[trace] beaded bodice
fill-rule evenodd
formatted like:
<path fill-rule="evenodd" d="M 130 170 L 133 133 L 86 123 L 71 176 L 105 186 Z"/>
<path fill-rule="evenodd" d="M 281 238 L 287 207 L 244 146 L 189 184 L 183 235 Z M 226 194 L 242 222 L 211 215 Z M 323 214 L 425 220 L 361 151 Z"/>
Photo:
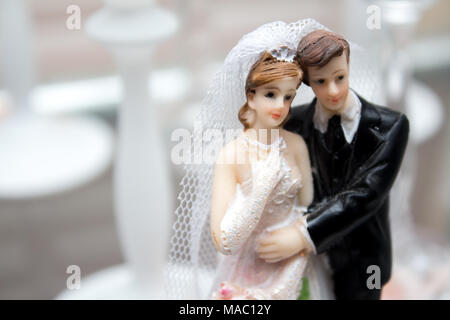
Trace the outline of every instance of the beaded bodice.
<path fill-rule="evenodd" d="M 290 214 L 296 200 L 299 191 L 302 186 L 301 176 L 297 178 L 293 177 L 292 171 L 285 157 L 287 146 L 285 139 L 280 136 L 277 142 L 276 142 L 269 146 L 273 147 L 277 143 L 280 153 L 280 169 L 278 175 L 278 182 L 270 194 L 257 229 L 265 228 L 285 220 Z M 252 178 L 250 177 L 241 184 L 240 186 L 244 194 L 249 192 L 251 189 Z M 259 143 L 255 141 L 251 141 L 250 143 Z M 264 147 L 267 145 L 260 144 Z M 250 142 L 247 137 L 247 142 Z"/>

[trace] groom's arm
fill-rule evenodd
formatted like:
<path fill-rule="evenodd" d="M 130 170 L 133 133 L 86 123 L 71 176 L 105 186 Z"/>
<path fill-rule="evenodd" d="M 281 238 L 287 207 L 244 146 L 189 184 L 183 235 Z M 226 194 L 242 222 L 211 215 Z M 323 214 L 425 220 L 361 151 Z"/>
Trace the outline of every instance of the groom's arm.
<path fill-rule="evenodd" d="M 322 253 L 372 216 L 383 203 L 383 201 L 388 194 L 398 173 L 407 143 L 409 130 L 409 122 L 403 114 L 392 126 L 386 135 L 386 139 L 382 141 L 369 159 L 355 172 L 353 181 L 343 190 L 334 196 L 327 199 L 313 209 L 307 220 L 307 228 L 318 254 Z"/>

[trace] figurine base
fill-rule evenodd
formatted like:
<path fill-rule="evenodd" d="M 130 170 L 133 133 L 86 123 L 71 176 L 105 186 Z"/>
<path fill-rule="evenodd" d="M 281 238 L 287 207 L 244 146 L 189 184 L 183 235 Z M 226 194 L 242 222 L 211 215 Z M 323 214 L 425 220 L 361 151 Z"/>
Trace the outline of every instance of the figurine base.
<path fill-rule="evenodd" d="M 118 265 L 103 270 L 81 279 L 81 284 L 80 289 L 66 290 L 59 294 L 55 299 L 60 300 L 142 300 L 163 299 L 164 295 L 163 288 L 155 289 L 140 285 L 134 276 L 131 269 L 128 265 Z"/>
<path fill-rule="evenodd" d="M 165 289 L 159 284 L 156 286 L 147 285 L 147 286 L 142 285 L 141 281 L 138 282 L 131 269 L 128 265 L 118 265 L 103 270 L 81 279 L 80 289 L 72 290 L 66 290 L 60 293 L 55 299 L 60 300 L 153 300 L 159 300 L 167 298 Z M 203 280 L 208 280 L 207 283 L 198 283 L 199 288 L 209 288 L 208 284 L 210 285 L 214 275 L 206 270 L 201 271 Z M 175 273 L 181 275 L 186 273 L 188 267 L 182 266 L 176 266 Z M 193 299 L 197 296 L 193 293 L 196 288 L 192 287 L 192 292 L 186 294 L 182 299 Z M 200 294 L 205 297 L 209 293 L 205 291 Z"/>

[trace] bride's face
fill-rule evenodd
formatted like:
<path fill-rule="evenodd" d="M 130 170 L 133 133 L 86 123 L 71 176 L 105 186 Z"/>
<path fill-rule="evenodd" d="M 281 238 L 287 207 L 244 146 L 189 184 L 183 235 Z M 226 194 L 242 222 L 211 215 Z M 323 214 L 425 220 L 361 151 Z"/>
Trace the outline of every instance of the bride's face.
<path fill-rule="evenodd" d="M 256 129 L 273 128 L 280 126 L 288 114 L 293 100 L 296 94 L 296 91 L 299 80 L 297 77 L 289 77 L 285 78 L 279 79 L 258 87 L 248 94 L 248 106 L 255 111 L 255 116 L 251 127 Z"/>

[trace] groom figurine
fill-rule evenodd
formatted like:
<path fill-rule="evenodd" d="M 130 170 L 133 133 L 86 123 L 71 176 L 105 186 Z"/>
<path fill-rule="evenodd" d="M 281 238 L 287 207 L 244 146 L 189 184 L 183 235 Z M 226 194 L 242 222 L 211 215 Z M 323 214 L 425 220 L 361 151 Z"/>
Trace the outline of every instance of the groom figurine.
<path fill-rule="evenodd" d="M 315 188 L 314 201 L 308 211 L 306 226 L 303 233 L 297 231 L 297 238 L 293 236 L 295 227 L 290 226 L 274 232 L 263 238 L 260 244 L 270 243 L 279 249 L 279 261 L 299 252 L 310 252 L 328 257 L 332 283 L 336 299 L 380 299 L 381 287 L 390 279 L 392 262 L 389 217 L 389 193 L 400 167 L 408 140 L 409 124 L 405 115 L 370 103 L 349 88 L 349 70 L 350 50 L 348 42 L 337 34 L 323 30 L 316 30 L 305 36 L 298 45 L 297 57 L 304 72 L 303 82 L 311 87 L 316 97 L 311 103 L 292 108 L 291 115 L 284 128 L 299 134 L 304 138 L 310 153 Z M 377 271 L 381 286 L 373 286 L 369 278 Z M 280 234 L 289 235 L 291 235 L 280 242 Z M 294 239 L 288 243 L 286 239 Z"/>

